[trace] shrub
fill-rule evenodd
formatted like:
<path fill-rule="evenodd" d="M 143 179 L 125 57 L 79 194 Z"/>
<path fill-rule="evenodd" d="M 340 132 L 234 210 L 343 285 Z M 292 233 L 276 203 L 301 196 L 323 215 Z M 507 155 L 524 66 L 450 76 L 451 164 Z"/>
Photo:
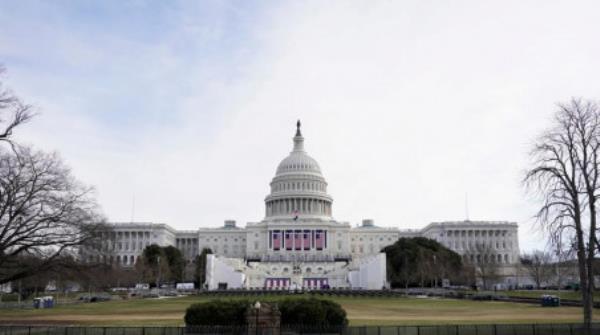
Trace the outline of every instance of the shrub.
<path fill-rule="evenodd" d="M 288 326 L 298 326 L 322 328 L 329 327 L 342 327 L 348 324 L 346 313 L 339 304 L 329 300 L 313 298 L 287 298 L 277 303 L 279 309 L 281 313 L 281 325 Z M 187 326 L 242 326 L 246 325 L 246 317 L 245 312 L 251 304 L 250 300 L 240 299 L 234 300 L 215 300 L 191 305 L 186 311 L 184 319 Z"/>
<path fill-rule="evenodd" d="M 342 309 L 340 305 L 330 300 L 313 298 L 289 298 L 281 301 L 278 305 L 281 312 L 281 325 L 307 325 L 319 327 L 332 326 L 343 326 L 347 325 L 348 321 L 346 317 L 346 312 Z"/>
<path fill-rule="evenodd" d="M 212 300 L 207 302 L 194 304 L 189 307 L 186 311 L 184 319 L 187 326 L 205 325 L 217 325 L 240 326 L 246 325 L 245 312 L 250 303 L 248 300 Z"/>
<path fill-rule="evenodd" d="M 17 293 L 10 293 L 8 294 L 2 294 L 1 298 L 0 300 L 3 302 L 16 302 L 20 299 L 19 298 Z"/>

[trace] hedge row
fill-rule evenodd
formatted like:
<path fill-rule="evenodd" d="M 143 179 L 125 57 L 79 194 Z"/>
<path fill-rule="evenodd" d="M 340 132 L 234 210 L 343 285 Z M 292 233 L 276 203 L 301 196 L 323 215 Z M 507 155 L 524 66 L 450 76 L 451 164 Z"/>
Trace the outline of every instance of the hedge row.
<path fill-rule="evenodd" d="M 288 298 L 277 302 L 276 303 L 281 313 L 281 325 L 343 326 L 348 324 L 346 313 L 338 303 L 326 299 L 310 298 Z M 234 326 L 242 326 L 246 325 L 246 312 L 253 303 L 249 300 L 244 299 L 228 300 L 217 299 L 202 303 L 193 304 L 187 310 L 184 318 L 186 325 L 191 326 L 221 325 Z"/>

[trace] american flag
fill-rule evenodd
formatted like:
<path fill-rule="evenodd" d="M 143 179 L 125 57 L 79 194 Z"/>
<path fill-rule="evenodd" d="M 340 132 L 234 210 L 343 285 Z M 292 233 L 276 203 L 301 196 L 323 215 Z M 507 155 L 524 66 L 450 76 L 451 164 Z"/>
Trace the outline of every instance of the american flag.
<path fill-rule="evenodd" d="M 304 250 L 310 250 L 310 235 L 308 230 L 305 230 L 303 234 L 303 246 Z"/>
<path fill-rule="evenodd" d="M 288 250 L 292 250 L 292 244 L 293 238 L 292 240 L 292 235 L 291 231 L 286 231 L 285 234 L 285 241 L 284 239 L 285 244 L 285 248 Z"/>
<path fill-rule="evenodd" d="M 323 234 L 321 230 L 317 230 L 316 234 L 315 235 L 315 245 L 317 250 L 322 250 L 323 248 Z"/>
<path fill-rule="evenodd" d="M 274 250 L 279 250 L 281 247 L 281 240 L 279 231 L 275 231 L 274 233 L 273 231 L 273 246 Z"/>
<path fill-rule="evenodd" d="M 301 237 L 302 235 L 300 231 L 296 231 L 294 234 L 295 244 L 295 249 L 297 250 L 301 250 L 302 248 L 302 241 Z"/>
<path fill-rule="evenodd" d="M 297 220 L 299 216 L 299 212 L 298 210 L 294 210 L 293 212 L 294 216 L 293 220 Z"/>

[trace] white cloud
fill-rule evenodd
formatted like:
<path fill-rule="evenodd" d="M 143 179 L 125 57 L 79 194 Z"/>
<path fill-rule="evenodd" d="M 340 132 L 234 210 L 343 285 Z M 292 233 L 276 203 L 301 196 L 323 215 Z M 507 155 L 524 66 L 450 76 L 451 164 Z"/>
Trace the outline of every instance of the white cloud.
<path fill-rule="evenodd" d="M 38 102 L 44 112 L 22 136 L 40 146 L 60 150 L 82 180 L 97 186 L 104 209 L 112 220 L 130 220 L 132 195 L 136 197 L 136 220 L 165 221 L 178 229 L 216 226 L 229 217 L 244 222 L 262 219 L 264 198 L 278 162 L 290 151 L 295 119 L 302 118 L 307 150 L 320 162 L 334 199 L 334 216 L 356 224 L 363 218 L 374 218 L 379 225 L 418 229 L 431 221 L 464 219 L 466 191 L 469 195 L 470 218 L 521 222 L 521 244 L 526 248 L 540 245 L 530 233 L 531 217 L 535 210 L 519 184 L 530 142 L 546 125 L 556 103 L 573 95 L 597 98 L 600 47 L 592 42 L 600 25 L 593 17 L 595 3 L 532 5 L 516 1 L 491 7 L 475 2 L 439 4 L 416 2 L 292 2 L 250 15 L 243 10 L 224 6 L 209 27 L 195 14 L 202 9 L 183 13 L 180 27 L 153 43 L 106 35 L 99 46 L 80 35 L 65 36 L 58 57 L 71 58 L 83 68 L 109 66 L 107 76 L 74 79 L 56 70 L 54 76 L 35 78 L 19 67 L 15 72 L 24 77 L 15 80 L 21 94 Z M 99 101 L 103 95 L 149 109 L 137 111 L 132 123 L 112 129 L 85 111 L 110 102 Z M 83 96 L 48 95 L 45 88 L 55 85 L 89 85 Z M 227 28 L 236 17 L 249 21 L 243 36 L 230 37 Z M 209 54 L 210 42 L 232 39 L 226 47 Z M 189 43 L 195 54 L 181 54 L 182 44 Z M 30 53 L 32 49 L 25 45 L 10 54 Z M 114 75 L 123 69 L 125 76 Z"/>

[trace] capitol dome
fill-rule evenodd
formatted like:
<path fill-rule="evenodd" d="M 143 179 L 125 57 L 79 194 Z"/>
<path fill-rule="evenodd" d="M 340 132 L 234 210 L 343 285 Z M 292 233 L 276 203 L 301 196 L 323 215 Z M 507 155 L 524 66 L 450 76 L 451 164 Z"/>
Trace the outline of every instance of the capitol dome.
<path fill-rule="evenodd" d="M 293 174 L 302 173 L 315 174 L 321 176 L 321 172 L 320 167 L 316 160 L 307 154 L 304 150 L 303 143 L 304 139 L 301 134 L 300 129 L 300 125 L 298 125 L 296 136 L 294 138 L 294 146 L 293 150 L 286 158 L 282 160 L 277 169 L 276 176 L 279 176 L 285 174 Z"/>
<path fill-rule="evenodd" d="M 271 183 L 271 192 L 265 199 L 267 218 L 292 218 L 296 220 L 311 217 L 331 217 L 331 207 L 332 199 L 327 193 L 327 183 L 322 175 L 320 167 L 316 160 L 307 154 L 304 148 L 304 140 L 300 128 L 300 121 L 298 121 L 295 135 L 293 139 L 294 144 L 292 152 L 278 165 L 276 174 Z"/>

